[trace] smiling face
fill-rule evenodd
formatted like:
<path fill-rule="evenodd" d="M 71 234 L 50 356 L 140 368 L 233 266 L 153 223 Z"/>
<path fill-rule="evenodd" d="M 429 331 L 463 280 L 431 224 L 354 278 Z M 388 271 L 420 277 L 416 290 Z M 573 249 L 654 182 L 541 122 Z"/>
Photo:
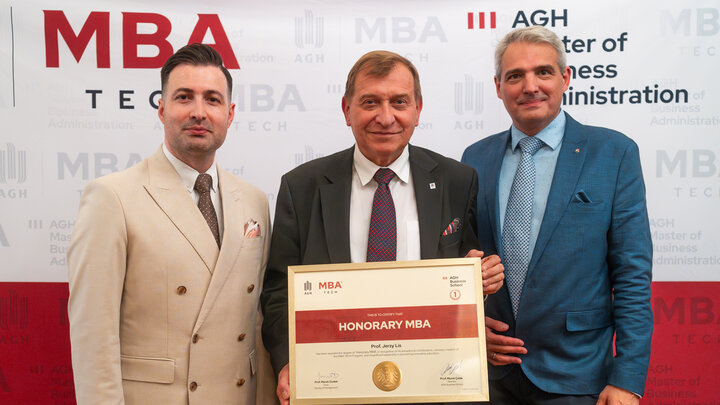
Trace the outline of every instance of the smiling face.
<path fill-rule="evenodd" d="M 234 118 L 234 104 L 230 103 L 226 78 L 217 66 L 200 66 L 180 64 L 170 72 L 165 90 L 159 103 L 158 114 L 165 127 L 165 143 L 169 151 L 180 160 L 202 173 L 208 169 L 214 160 L 215 151 L 223 144 L 228 128 Z"/>
<path fill-rule="evenodd" d="M 535 135 L 548 125 L 559 114 L 562 102 L 562 96 L 569 86 L 570 68 L 568 67 L 561 71 L 557 64 L 558 57 L 557 53 L 551 45 L 544 43 L 514 42 L 509 45 L 502 57 L 500 75 L 495 77 L 496 88 L 498 97 L 502 100 L 515 125 L 519 130 L 528 135 Z"/>
<path fill-rule="evenodd" d="M 405 147 L 408 143 L 419 121 L 419 117 L 422 107 L 422 102 L 415 99 L 414 90 L 414 79 L 409 69 L 398 62 L 386 76 L 382 77 L 371 76 L 367 74 L 367 69 L 360 71 L 355 80 L 353 93 L 349 100 L 343 98 L 342 107 L 347 125 L 351 127 L 356 141 L 357 146 L 364 156 L 377 165 L 386 167 L 399 157 Z"/>

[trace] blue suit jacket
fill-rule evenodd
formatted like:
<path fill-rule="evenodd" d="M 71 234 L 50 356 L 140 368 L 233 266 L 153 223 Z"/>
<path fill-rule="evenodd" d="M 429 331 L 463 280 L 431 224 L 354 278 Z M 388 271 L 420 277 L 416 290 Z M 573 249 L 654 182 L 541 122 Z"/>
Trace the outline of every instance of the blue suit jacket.
<path fill-rule="evenodd" d="M 582 125 L 567 115 L 566 128 L 537 242 L 530 261 L 516 321 L 513 317 L 507 285 L 487 300 L 486 315 L 511 325 L 507 335 L 518 337 L 525 342 L 527 354 L 522 356 L 522 369 L 531 381 L 544 391 L 567 394 L 597 394 L 608 383 L 643 395 L 648 367 L 653 323 L 650 295 L 652 248 L 645 198 L 645 191 L 637 145 L 629 138 L 613 130 Z M 482 139 L 465 150 L 461 161 L 474 167 L 479 172 L 479 190 L 477 200 L 478 236 L 481 248 L 486 254 L 497 253 L 503 258 L 498 203 L 498 187 L 500 168 L 510 137 L 510 130 Z M 489 366 L 490 379 L 499 379 L 509 372 L 510 366 Z M 616 357 L 611 346 L 616 332 Z"/>

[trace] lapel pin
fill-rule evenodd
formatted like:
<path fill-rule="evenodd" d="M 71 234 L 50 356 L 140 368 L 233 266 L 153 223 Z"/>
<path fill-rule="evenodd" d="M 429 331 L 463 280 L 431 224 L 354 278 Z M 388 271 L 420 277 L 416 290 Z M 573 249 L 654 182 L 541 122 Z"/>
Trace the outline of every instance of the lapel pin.
<path fill-rule="evenodd" d="M 578 149 L 577 147 L 574 152 L 577 153 L 581 152 L 580 151 L 579 147 Z"/>
<path fill-rule="evenodd" d="M 436 189 L 436 185 L 433 181 L 432 183 L 429 183 L 429 187 L 432 191 L 432 189 Z"/>

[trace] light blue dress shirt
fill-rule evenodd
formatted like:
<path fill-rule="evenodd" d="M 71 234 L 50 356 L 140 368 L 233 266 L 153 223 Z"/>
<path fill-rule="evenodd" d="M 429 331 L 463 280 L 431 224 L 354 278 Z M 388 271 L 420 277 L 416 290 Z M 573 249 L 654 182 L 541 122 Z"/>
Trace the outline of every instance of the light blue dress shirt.
<path fill-rule="evenodd" d="M 543 146 L 534 154 L 534 159 L 536 174 L 530 237 L 530 251 L 532 256 L 544 215 L 558 157 L 565 130 L 566 118 L 565 114 L 562 110 L 555 119 L 535 136 L 543 142 Z M 501 234 L 504 227 L 505 214 L 513 181 L 521 157 L 521 153 L 518 143 L 527 136 L 513 125 L 511 129 L 511 141 L 506 149 L 500 172 L 498 195 Z"/>

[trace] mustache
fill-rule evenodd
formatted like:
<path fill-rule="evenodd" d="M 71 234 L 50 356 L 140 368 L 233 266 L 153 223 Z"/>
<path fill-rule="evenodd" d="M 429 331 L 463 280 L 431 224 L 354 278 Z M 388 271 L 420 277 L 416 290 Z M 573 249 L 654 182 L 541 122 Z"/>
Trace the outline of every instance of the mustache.
<path fill-rule="evenodd" d="M 547 99 L 547 96 L 543 95 L 533 95 L 535 96 L 525 97 L 520 98 L 516 101 L 519 103 L 524 103 L 537 100 L 542 101 Z"/>
<path fill-rule="evenodd" d="M 190 120 L 182 123 L 181 128 L 184 130 L 190 129 L 194 127 L 202 127 L 206 130 L 211 131 L 213 130 L 213 125 L 206 121 Z"/>

